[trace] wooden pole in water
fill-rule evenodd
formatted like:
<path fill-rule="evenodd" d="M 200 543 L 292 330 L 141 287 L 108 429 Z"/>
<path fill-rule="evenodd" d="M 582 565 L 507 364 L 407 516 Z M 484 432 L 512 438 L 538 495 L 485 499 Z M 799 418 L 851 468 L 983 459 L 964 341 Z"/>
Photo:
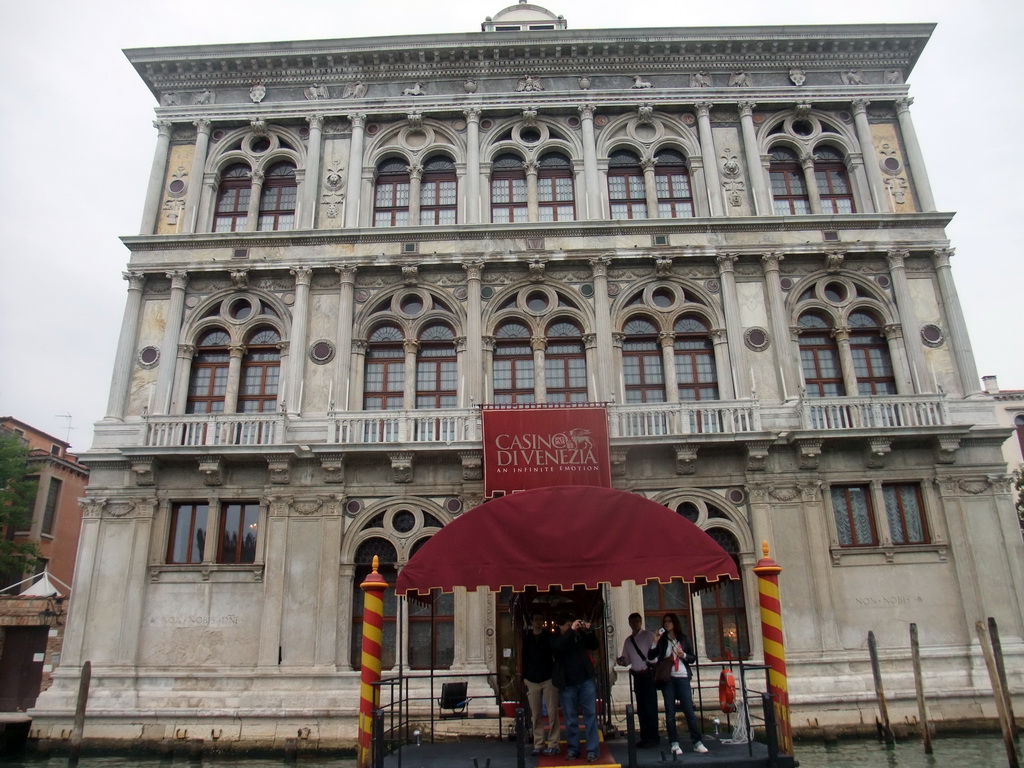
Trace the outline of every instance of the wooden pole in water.
<path fill-rule="evenodd" d="M 86 660 L 81 671 L 80 683 L 76 705 L 73 727 L 70 739 L 70 745 L 71 757 L 76 760 L 79 755 L 83 738 L 85 714 L 91 680 L 91 661 Z"/>
<path fill-rule="evenodd" d="M 924 750 L 926 754 L 932 754 L 933 750 L 931 739 L 931 733 L 924 693 L 918 634 L 916 623 L 910 623 L 910 629 L 911 647 L 914 678 Z"/>
<path fill-rule="evenodd" d="M 891 727 L 878 658 L 876 642 L 873 631 L 868 631 L 868 640 L 870 659 L 876 693 L 878 700 L 881 719 L 879 727 L 886 744 L 891 745 L 895 744 L 895 739 Z"/>
<path fill-rule="evenodd" d="M 1007 754 L 1009 768 L 1019 768 L 1019 764 L 1012 733 L 1009 724 L 1005 709 L 1005 702 L 996 667 L 993 651 L 985 622 L 977 621 L 976 627 L 996 701 L 996 705 L 1002 731 L 1004 744 Z"/>
<path fill-rule="evenodd" d="M 1012 703 L 1012 699 L 1007 680 L 1003 655 L 996 621 L 994 617 L 988 617 L 988 625 L 998 677 L 1003 692 L 1004 704 L 1011 734 L 1016 740 L 1019 730 L 1016 724 Z"/>

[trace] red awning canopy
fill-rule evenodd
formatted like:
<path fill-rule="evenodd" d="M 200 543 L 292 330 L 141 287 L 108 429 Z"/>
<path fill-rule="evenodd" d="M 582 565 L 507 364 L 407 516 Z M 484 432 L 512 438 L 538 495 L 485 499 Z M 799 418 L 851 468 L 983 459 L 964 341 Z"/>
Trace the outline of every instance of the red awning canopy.
<path fill-rule="evenodd" d="M 506 586 L 520 592 L 531 586 L 544 590 L 557 586 L 570 591 L 575 584 L 595 588 L 602 582 L 616 586 L 629 579 L 641 584 L 653 578 L 665 583 L 676 577 L 689 582 L 739 578 L 734 560 L 704 531 L 678 514 L 657 503 L 624 491 L 588 486 L 558 486 L 525 491 L 496 499 L 472 510 L 443 528 L 418 550 L 400 572 L 396 587 L 397 594 L 417 592 L 423 595 L 435 589 L 450 593 L 456 585 L 474 591 L 481 586 L 495 592 Z"/>

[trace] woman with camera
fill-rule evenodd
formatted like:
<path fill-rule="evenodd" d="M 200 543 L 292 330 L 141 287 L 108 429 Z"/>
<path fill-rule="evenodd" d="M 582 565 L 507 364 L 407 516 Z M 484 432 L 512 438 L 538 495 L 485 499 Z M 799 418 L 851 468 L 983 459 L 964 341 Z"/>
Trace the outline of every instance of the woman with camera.
<path fill-rule="evenodd" d="M 676 701 L 681 702 L 693 745 L 693 751 L 701 754 L 709 752 L 701 740 L 701 734 L 695 714 L 690 683 L 690 664 L 697 661 L 691 645 L 675 613 L 664 614 L 662 625 L 648 654 L 649 659 L 657 661 L 670 660 L 671 672 L 667 682 L 661 685 L 661 689 L 665 707 L 666 727 L 673 755 L 682 755 L 675 718 L 676 712 Z"/>

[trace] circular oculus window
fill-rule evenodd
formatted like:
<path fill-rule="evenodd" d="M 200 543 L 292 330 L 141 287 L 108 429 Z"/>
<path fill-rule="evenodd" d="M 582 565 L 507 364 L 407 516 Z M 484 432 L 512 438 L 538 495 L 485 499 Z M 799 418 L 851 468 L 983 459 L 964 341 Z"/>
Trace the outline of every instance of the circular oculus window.
<path fill-rule="evenodd" d="M 143 367 L 148 368 L 152 368 L 159 362 L 160 356 L 160 350 L 154 346 L 146 346 L 139 351 L 138 356 L 139 364 Z"/>
<path fill-rule="evenodd" d="M 920 328 L 920 333 L 923 343 L 930 347 L 937 347 L 942 345 L 944 341 L 944 334 L 941 328 L 934 324 L 925 324 Z"/>
<path fill-rule="evenodd" d="M 333 359 L 336 350 L 333 344 L 327 340 L 318 340 L 312 344 L 309 350 L 310 359 L 316 364 L 321 365 L 328 363 Z"/>
<path fill-rule="evenodd" d="M 758 327 L 751 327 L 746 330 L 744 334 L 744 339 L 747 347 L 755 351 L 762 351 L 768 348 L 770 344 L 770 337 L 765 329 Z"/>

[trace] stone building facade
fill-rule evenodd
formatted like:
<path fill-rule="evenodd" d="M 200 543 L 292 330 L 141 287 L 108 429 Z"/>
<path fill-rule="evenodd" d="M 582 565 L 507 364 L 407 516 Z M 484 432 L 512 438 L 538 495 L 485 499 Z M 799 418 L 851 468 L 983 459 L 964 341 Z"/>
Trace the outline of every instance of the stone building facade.
<path fill-rule="evenodd" d="M 71 718 L 80 664 L 93 662 L 87 738 L 163 739 L 182 733 L 249 744 L 278 743 L 299 733 L 323 745 L 352 743 L 358 705 L 359 583 L 376 553 L 389 580 L 429 535 L 483 500 L 480 404 L 607 402 L 613 485 L 678 509 L 734 553 L 744 577 L 736 609 L 712 594 L 687 601 L 676 585 L 618 588 L 607 593 L 609 646 L 620 648 L 629 611 L 691 614 L 701 659 L 761 655 L 753 566 L 766 539 L 780 565 L 794 725 L 870 723 L 874 704 L 865 635 L 877 636 L 895 716 L 914 712 L 907 623 L 919 625 L 936 719 L 995 715 L 973 624 L 997 616 L 1012 686 L 1022 682 L 1021 547 L 993 404 L 981 390 L 950 269 L 949 214 L 937 210 L 913 125 L 907 78 L 932 30 L 930 25 L 572 30 L 546 10 L 523 3 L 498 14 L 475 33 L 129 50 L 126 55 L 156 97 L 157 143 L 139 236 L 126 237 L 128 295 L 106 417 L 97 426 L 64 664 L 34 712 L 36 736 L 56 739 Z M 415 671 L 501 672 L 501 597 L 459 591 L 439 603 L 432 624 L 416 608 L 386 622 L 386 669 L 398 656 Z M 620 674 L 616 701 L 629 700 Z"/>

